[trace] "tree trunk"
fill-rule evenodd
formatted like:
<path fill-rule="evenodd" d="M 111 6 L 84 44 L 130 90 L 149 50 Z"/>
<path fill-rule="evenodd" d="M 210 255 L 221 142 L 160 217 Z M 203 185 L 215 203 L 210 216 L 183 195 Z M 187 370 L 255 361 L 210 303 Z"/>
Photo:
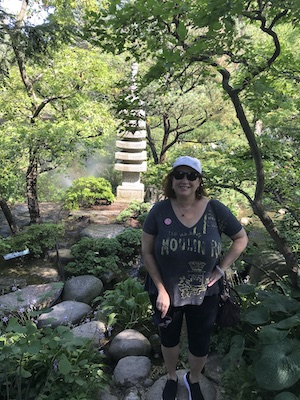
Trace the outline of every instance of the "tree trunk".
<path fill-rule="evenodd" d="M 267 213 L 262 203 L 265 186 L 264 185 L 265 180 L 264 171 L 264 166 L 259 147 L 258 147 L 254 133 L 250 125 L 245 113 L 238 94 L 238 91 L 233 89 L 229 84 L 230 75 L 228 71 L 222 69 L 221 73 L 223 77 L 223 87 L 228 94 L 233 104 L 236 111 L 236 115 L 248 141 L 255 164 L 256 168 L 256 187 L 254 199 L 250 203 L 254 213 L 257 215 L 276 244 L 278 249 L 284 257 L 288 268 L 290 271 L 290 276 L 292 283 L 295 287 L 298 287 L 298 265 L 296 256 L 288 245 L 285 239 L 280 234 L 274 223 Z"/>
<path fill-rule="evenodd" d="M 162 146 L 160 156 L 160 160 L 158 161 L 162 164 L 164 164 L 166 161 L 166 151 L 168 148 L 168 141 L 170 134 L 170 122 L 168 114 L 164 113 L 163 116 L 163 121 L 164 133 L 162 142 Z"/>
<path fill-rule="evenodd" d="M 158 158 L 157 152 L 154 140 L 153 140 L 150 127 L 148 123 L 146 125 L 147 138 L 148 144 L 150 148 L 154 162 L 155 165 L 157 165 L 159 161 Z"/>
<path fill-rule="evenodd" d="M 0 206 L 11 230 L 12 234 L 17 234 L 15 233 L 19 232 L 19 228 L 16 222 L 14 217 L 11 212 L 6 202 L 3 198 L 0 198 Z"/>
<path fill-rule="evenodd" d="M 26 180 L 26 191 L 28 207 L 30 218 L 30 222 L 33 224 L 37 224 L 41 222 L 39 205 L 37 193 L 37 187 L 38 167 L 38 163 L 36 159 L 34 151 L 31 150 L 30 155 L 29 165 L 27 169 Z"/>

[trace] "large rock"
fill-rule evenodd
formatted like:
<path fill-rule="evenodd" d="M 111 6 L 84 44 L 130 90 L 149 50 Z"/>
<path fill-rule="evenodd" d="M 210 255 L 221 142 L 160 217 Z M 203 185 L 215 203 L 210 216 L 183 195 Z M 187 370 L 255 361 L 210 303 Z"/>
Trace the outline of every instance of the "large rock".
<path fill-rule="evenodd" d="M 162 392 L 165 385 L 167 378 L 167 374 L 157 380 L 153 385 L 147 392 L 145 400 L 156 400 L 162 398 Z M 212 382 L 202 374 L 199 382 L 204 399 L 205 400 L 216 400 L 216 390 Z M 178 370 L 176 372 L 178 376 L 178 387 L 177 398 L 181 400 L 189 400 L 188 392 L 183 380 L 183 376 L 188 371 L 184 370 Z"/>
<path fill-rule="evenodd" d="M 100 395 L 99 400 L 119 400 L 116 396 L 109 394 L 111 393 L 100 392 L 99 395 L 99 397 Z"/>
<path fill-rule="evenodd" d="M 211 380 L 211 381 L 216 382 L 219 386 L 221 383 L 222 374 L 223 372 L 222 367 L 223 357 L 220 355 L 216 353 L 210 353 L 208 357 L 207 361 L 205 365 L 205 376 Z"/>
<path fill-rule="evenodd" d="M 38 327 L 50 326 L 54 328 L 60 325 L 74 325 L 80 322 L 88 313 L 92 311 L 91 307 L 85 303 L 80 302 L 76 301 L 64 301 L 52 307 L 51 311 L 46 313 L 41 314 L 38 318 Z"/>
<path fill-rule="evenodd" d="M 0 296 L 0 313 L 17 312 L 21 309 L 29 310 L 38 310 L 49 307 L 57 301 L 61 294 L 64 284 L 63 282 L 54 282 L 52 283 L 36 285 L 30 285 L 17 291 Z"/>
<path fill-rule="evenodd" d="M 125 230 L 125 227 L 121 225 L 115 224 L 106 224 L 104 225 L 92 224 L 80 231 L 80 236 L 83 237 L 87 237 L 95 239 L 102 238 L 113 238 Z"/>
<path fill-rule="evenodd" d="M 143 381 L 147 378 L 150 372 L 151 367 L 151 363 L 150 359 L 144 356 L 128 356 L 119 360 L 114 370 L 114 380 L 115 384 L 123 386 L 130 387 Z"/>
<path fill-rule="evenodd" d="M 27 285 L 27 281 L 25 278 L 13 277 L 5 275 L 1 275 L 0 282 L 0 293 L 10 293 L 16 289 L 21 289 L 26 287 Z"/>
<path fill-rule="evenodd" d="M 146 356 L 150 354 L 151 350 L 151 345 L 148 339 L 141 333 L 133 329 L 128 329 L 121 332 L 114 337 L 110 345 L 108 352 L 110 357 L 111 357 L 115 360 L 119 360 L 124 357 L 129 356 Z"/>
<path fill-rule="evenodd" d="M 73 277 L 66 281 L 63 292 L 62 297 L 63 301 L 72 300 L 82 302 L 89 304 L 98 296 L 102 293 L 103 289 L 103 285 L 102 281 L 98 278 L 92 275 L 80 275 L 82 276 Z"/>
<path fill-rule="evenodd" d="M 73 328 L 72 332 L 75 336 L 90 339 L 95 347 L 99 347 L 101 343 L 100 343 L 104 336 L 106 331 L 106 327 L 104 323 L 100 321 L 91 321 L 89 322 L 88 322 Z"/>

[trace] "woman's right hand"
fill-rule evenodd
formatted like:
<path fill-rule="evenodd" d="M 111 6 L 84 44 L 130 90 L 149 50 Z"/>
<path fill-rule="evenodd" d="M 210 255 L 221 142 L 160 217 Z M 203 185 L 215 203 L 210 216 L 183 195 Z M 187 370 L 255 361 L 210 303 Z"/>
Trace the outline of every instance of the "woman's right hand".
<path fill-rule="evenodd" d="M 161 313 L 161 318 L 164 318 L 166 315 L 169 309 L 170 305 L 170 298 L 167 292 L 168 291 L 162 290 L 158 292 L 158 296 L 156 302 L 156 307 Z"/>

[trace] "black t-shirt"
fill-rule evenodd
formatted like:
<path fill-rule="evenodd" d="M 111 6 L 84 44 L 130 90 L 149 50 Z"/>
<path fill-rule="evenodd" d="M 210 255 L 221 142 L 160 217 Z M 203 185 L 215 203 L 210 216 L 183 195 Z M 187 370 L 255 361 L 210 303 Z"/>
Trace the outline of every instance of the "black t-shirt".
<path fill-rule="evenodd" d="M 203 215 L 193 227 L 189 228 L 180 222 L 173 211 L 170 198 L 155 204 L 148 214 L 142 229 L 149 234 L 155 236 L 154 253 L 158 267 L 162 276 L 165 287 L 170 297 L 172 305 L 176 307 L 189 304 L 200 305 L 203 301 L 205 295 L 218 294 L 219 286 L 217 282 L 211 287 L 207 289 L 208 280 L 211 272 L 220 258 L 222 247 L 221 234 L 225 233 L 229 238 L 239 232 L 242 227 L 240 223 L 227 207 L 217 200 L 210 200 Z"/>

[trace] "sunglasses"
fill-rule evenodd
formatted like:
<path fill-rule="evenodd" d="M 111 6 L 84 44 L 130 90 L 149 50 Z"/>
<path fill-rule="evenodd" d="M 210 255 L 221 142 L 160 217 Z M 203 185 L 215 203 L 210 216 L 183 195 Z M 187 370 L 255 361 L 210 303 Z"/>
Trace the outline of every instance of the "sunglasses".
<path fill-rule="evenodd" d="M 182 179 L 186 176 L 189 181 L 194 181 L 201 176 L 200 175 L 200 174 L 196 172 L 186 172 L 178 170 L 174 170 L 172 174 L 176 180 L 180 180 Z"/>

